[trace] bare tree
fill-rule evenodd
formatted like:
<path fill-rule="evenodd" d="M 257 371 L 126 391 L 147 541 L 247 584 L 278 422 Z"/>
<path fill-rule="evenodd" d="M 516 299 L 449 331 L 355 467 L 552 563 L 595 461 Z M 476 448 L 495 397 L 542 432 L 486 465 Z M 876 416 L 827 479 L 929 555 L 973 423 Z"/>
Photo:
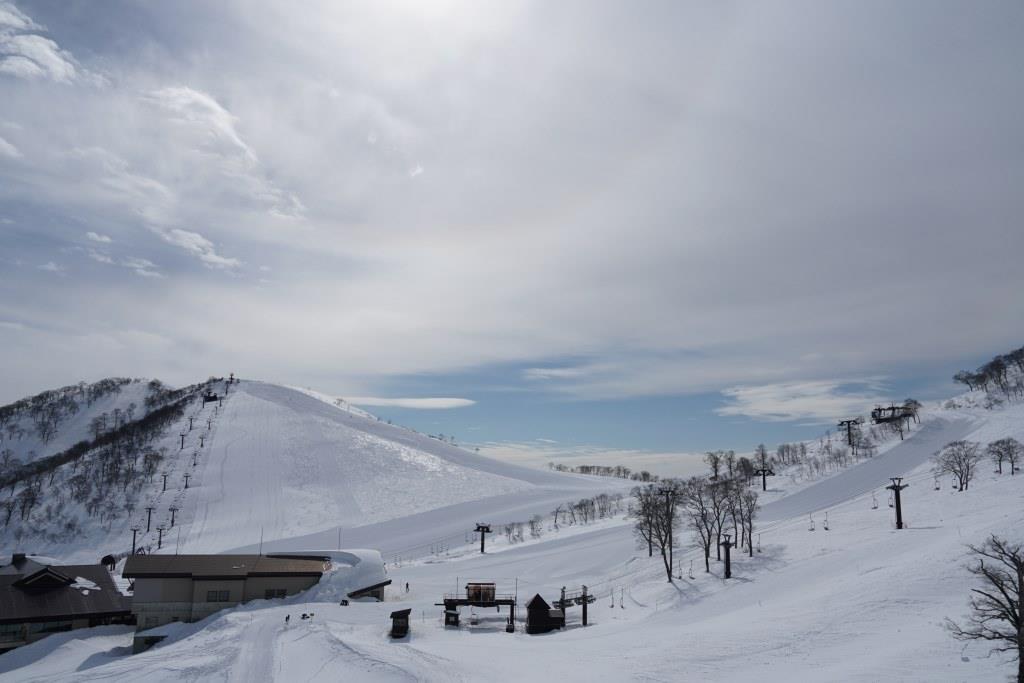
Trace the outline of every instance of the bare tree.
<path fill-rule="evenodd" d="M 978 465 L 982 457 L 977 443 L 959 440 L 949 443 L 935 454 L 935 470 L 938 475 L 949 474 L 957 478 L 959 491 L 966 491 Z"/>
<path fill-rule="evenodd" d="M 706 454 L 704 459 L 711 471 L 711 479 L 718 480 L 721 471 L 723 455 L 721 451 L 706 452 Z"/>
<path fill-rule="evenodd" d="M 1012 476 L 1017 469 L 1016 464 L 1024 451 L 1024 446 L 1020 442 L 1013 438 L 1004 438 L 991 443 L 987 446 L 987 452 L 992 461 L 996 463 L 998 467 L 998 472 L 1002 474 L 1003 461 L 1008 462 Z"/>
<path fill-rule="evenodd" d="M 993 535 L 981 546 L 969 546 L 978 563 L 967 567 L 968 571 L 983 580 L 982 588 L 971 589 L 973 594 L 970 603 L 972 613 L 966 625 L 962 626 L 948 619 L 946 623 L 955 638 L 962 640 L 982 640 L 992 643 L 992 651 L 1014 653 L 1018 664 L 1017 683 L 1024 683 L 1024 605 L 1021 600 L 1024 595 L 1024 548 Z"/>
<path fill-rule="evenodd" d="M 653 556 L 653 547 L 655 539 L 654 520 L 657 513 L 657 496 L 652 484 L 644 487 L 635 487 L 632 491 L 635 500 L 630 515 L 635 519 L 634 530 L 637 537 L 648 545 L 648 557 Z"/>
<path fill-rule="evenodd" d="M 739 514 L 750 556 L 753 557 L 753 544 L 754 522 L 758 508 L 758 495 L 755 489 L 739 489 L 736 496 L 737 502 L 737 507 Z"/>
<path fill-rule="evenodd" d="M 710 499 L 708 483 L 706 479 L 694 477 L 687 481 L 681 491 L 681 502 L 691 525 L 704 552 L 706 572 L 710 572 L 710 548 L 715 539 L 715 526 Z"/>

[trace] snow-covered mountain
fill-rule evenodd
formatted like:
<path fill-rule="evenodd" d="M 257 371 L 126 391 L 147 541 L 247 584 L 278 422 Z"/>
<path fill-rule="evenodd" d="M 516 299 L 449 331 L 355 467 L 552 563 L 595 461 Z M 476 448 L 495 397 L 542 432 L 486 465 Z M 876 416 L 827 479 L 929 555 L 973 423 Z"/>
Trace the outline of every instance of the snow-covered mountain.
<path fill-rule="evenodd" d="M 337 515 L 353 520 L 342 528 L 342 545 L 383 548 L 395 586 L 411 585 L 409 593 L 393 591 L 386 602 L 341 606 L 311 593 L 279 601 L 257 601 L 186 626 L 145 654 L 127 656 L 130 631 L 113 627 L 59 634 L 0 657 L 0 681 L 155 680 L 523 680 L 826 680 L 975 681 L 1004 680 L 1014 670 L 1005 656 L 988 657 L 986 644 L 953 641 L 944 620 L 963 618 L 975 579 L 966 572 L 967 543 L 981 543 L 991 532 L 1024 541 L 1024 474 L 998 474 L 986 463 L 966 493 L 953 490 L 947 477 L 936 482 L 929 458 L 946 442 L 962 438 L 982 444 L 1008 436 L 1024 441 L 1024 403 L 987 409 L 972 395 L 922 409 L 921 422 L 905 439 L 882 443 L 877 454 L 811 482 L 783 475 L 772 481 L 756 526 L 758 553 L 732 555 L 733 580 L 724 580 L 720 562 L 707 575 L 688 531 L 680 531 L 676 582 L 667 584 L 659 557 L 649 558 L 622 513 L 590 524 L 556 528 L 546 515 L 538 536 L 512 542 L 495 533 L 483 555 L 470 539 L 439 542 L 453 530 L 501 517 L 517 520 L 620 482 L 515 468 L 479 457 L 433 439 L 348 412 L 305 392 L 245 381 L 231 389 L 213 424 L 206 464 L 195 467 L 198 487 L 187 491 L 181 545 L 191 548 L 242 546 L 259 525 L 278 547 L 330 547 L 337 543 Z M 579 608 L 569 609 L 567 630 L 540 636 L 504 633 L 505 613 L 480 611 L 460 629 L 445 629 L 437 601 L 466 580 L 496 580 L 501 592 L 518 590 L 521 605 L 536 592 L 549 600 L 584 584 L 599 598 L 589 609 L 590 626 L 581 628 Z M 896 531 L 884 487 L 893 476 L 904 476 L 903 507 L 907 528 Z M 394 643 L 387 636 L 388 613 L 405 607 L 413 609 L 412 635 Z M 332 515 L 292 500 L 298 487 L 328 498 L 337 489 Z M 366 488 L 380 486 L 401 499 L 392 505 L 367 499 Z M 285 624 L 285 614 L 315 610 L 315 621 Z M 211 518 L 236 521 L 238 534 Z M 293 524 L 292 515 L 312 525 Z"/>
<path fill-rule="evenodd" d="M 88 387 L 68 391 L 67 412 L 45 444 L 20 412 L 14 454 L 33 454 L 21 460 L 47 469 L 18 478 L 0 493 L 0 524 L 9 506 L 13 512 L 0 532 L 0 544 L 69 561 L 95 561 L 97 553 L 122 553 L 131 550 L 133 527 L 138 529 L 135 542 L 154 552 L 216 552 L 263 542 L 266 548 L 336 546 L 339 532 L 348 545 L 373 545 L 383 524 L 421 513 L 434 513 L 436 537 L 457 535 L 473 525 L 473 512 L 502 516 L 502 510 L 474 507 L 473 501 L 506 497 L 529 509 L 534 500 L 544 512 L 549 499 L 593 494 L 607 485 L 592 478 L 533 470 L 492 460 L 407 429 L 383 423 L 368 414 L 311 392 L 257 382 L 218 380 L 174 393 L 182 408 L 140 441 L 84 449 L 80 457 L 68 458 L 63 455 L 72 444 L 97 436 L 95 421 L 101 417 L 108 433 L 166 403 L 153 400 L 154 391 L 167 392 L 161 385 L 128 380 L 107 382 L 108 390 L 90 403 Z M 407 545 L 397 529 L 383 549 L 399 552 Z M 205 391 L 216 392 L 219 401 L 203 402 Z M 30 494 L 37 499 L 28 508 L 22 504 Z"/>

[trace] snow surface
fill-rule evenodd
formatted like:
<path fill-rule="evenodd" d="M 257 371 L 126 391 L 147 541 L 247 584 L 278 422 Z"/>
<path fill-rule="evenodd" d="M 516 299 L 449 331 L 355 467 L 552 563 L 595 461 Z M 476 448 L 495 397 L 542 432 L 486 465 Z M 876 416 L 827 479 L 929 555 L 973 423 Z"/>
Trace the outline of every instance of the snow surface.
<path fill-rule="evenodd" d="M 420 526 L 409 529 L 400 520 L 419 514 L 429 515 L 439 537 L 461 535 L 478 514 L 495 522 L 521 520 L 571 498 L 577 499 L 623 485 L 596 478 L 536 470 L 493 460 L 419 433 L 381 422 L 367 413 L 334 404 L 321 395 L 265 383 L 245 381 L 232 384 L 221 405 L 197 399 L 154 446 L 168 455 L 136 504 L 133 513 L 103 524 L 79 511 L 84 530 L 66 544 L 31 538 L 21 544 L 26 551 L 46 553 L 65 563 L 94 562 L 102 555 L 130 551 L 133 526 L 140 529 L 136 542 L 154 552 L 204 553 L 259 549 L 262 538 L 264 550 L 300 550 L 315 547 L 374 547 L 397 555 L 423 543 Z M 122 402 L 131 397 L 128 389 L 146 384 L 131 384 L 122 391 Z M 154 508 L 148 534 L 146 506 Z M 157 528 L 165 527 L 160 550 Z M 110 407 L 98 401 L 94 407 L 100 411 Z M 429 554 L 428 544 L 413 553 Z M 163 490 L 163 474 L 167 474 L 167 490 Z M 170 508 L 176 508 L 172 529 Z"/>
<path fill-rule="evenodd" d="M 758 528 L 761 553 L 733 555 L 733 580 L 722 580 L 720 562 L 705 575 L 699 551 L 684 546 L 677 551 L 679 580 L 667 583 L 658 556 L 649 559 L 623 516 L 586 526 L 547 528 L 542 538 L 511 545 L 493 535 L 483 556 L 469 542 L 454 543 L 442 553 L 412 553 L 386 567 L 394 583 L 387 602 L 340 605 L 330 582 L 287 600 L 256 601 L 196 623 L 176 625 L 169 639 L 140 655 L 124 656 L 131 634 L 92 629 L 53 637 L 0 658 L 0 681 L 161 680 L 264 681 L 402 680 L 793 681 L 1003 681 L 1014 671 L 1001 656 L 987 657 L 985 645 L 958 643 L 943 628 L 944 619 L 964 617 L 972 578 L 964 569 L 966 544 L 981 542 L 992 531 L 1024 541 L 1024 474 L 998 476 L 986 465 L 968 492 L 953 492 L 946 481 L 935 491 L 928 456 L 949 439 L 1024 438 L 1024 404 L 997 410 L 929 411 L 913 436 L 870 459 L 765 505 Z M 581 477 L 529 479 L 495 462 L 482 463 L 433 439 L 422 452 L 485 476 L 516 481 L 517 490 L 432 508 L 402 507 L 393 518 L 341 530 L 349 537 L 379 535 L 373 549 L 400 543 L 433 544 L 461 514 L 464 528 L 489 509 L 505 514 L 523 513 L 568 492 L 579 498 L 615 481 Z M 585 583 L 599 599 L 590 608 L 590 627 L 580 626 L 580 608 L 570 609 L 567 630 L 538 636 L 504 633 L 505 612 L 478 610 L 478 624 L 444 629 L 436 602 L 470 580 L 497 581 L 499 592 L 518 591 L 520 606 L 537 591 L 550 601 L 564 585 L 571 590 Z M 259 412 L 260 401 L 273 405 L 262 415 L 273 426 L 289 407 L 306 412 L 306 404 L 280 388 L 252 384 L 233 396 L 239 415 Z M 910 487 L 902 493 L 908 529 L 897 531 L 882 488 L 891 476 L 905 476 Z M 358 432 L 412 448 L 418 435 L 374 422 L 359 425 Z M 411 636 L 396 642 L 387 637 L 389 612 L 412 608 Z M 312 543 L 315 533 L 277 542 L 297 548 L 331 547 L 331 530 L 321 530 L 323 544 Z M 347 418 L 298 419 L 303 426 L 331 424 L 354 428 Z M 238 513 L 245 529 L 254 523 L 247 508 L 225 504 L 224 513 Z M 359 474 L 347 487 L 376 485 L 376 477 Z M 208 528 L 199 537 L 228 539 L 227 533 Z M 223 425 L 215 437 L 216 448 L 227 448 Z M 388 453 L 403 463 L 390 446 L 361 452 Z M 237 461 L 227 461 L 224 471 L 234 476 Z M 315 612 L 313 620 L 298 620 L 301 612 Z M 815 531 L 809 531 L 809 513 L 815 514 Z M 878 508 L 872 508 L 871 490 L 877 491 Z M 830 531 L 822 529 L 827 509 Z"/>

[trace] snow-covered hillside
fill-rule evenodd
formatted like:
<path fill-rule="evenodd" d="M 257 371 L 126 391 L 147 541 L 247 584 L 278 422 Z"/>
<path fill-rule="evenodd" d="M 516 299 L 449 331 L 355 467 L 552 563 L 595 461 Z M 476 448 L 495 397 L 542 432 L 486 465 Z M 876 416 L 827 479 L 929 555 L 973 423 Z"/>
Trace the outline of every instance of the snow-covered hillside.
<path fill-rule="evenodd" d="M 756 528 L 760 549 L 752 558 L 733 553 L 733 580 L 723 580 L 720 562 L 703 574 L 700 551 L 689 547 L 689 533 L 681 531 L 677 581 L 667 584 L 659 558 L 638 547 L 629 521 L 621 515 L 587 526 L 553 529 L 548 518 L 541 536 L 510 545 L 495 534 L 483 556 L 471 544 L 457 544 L 441 552 L 388 565 L 396 589 L 384 604 L 323 602 L 314 591 L 282 601 L 257 601 L 187 626 L 145 654 L 126 656 L 131 633 L 102 629 L 58 635 L 0 658 L 0 681 L 151 680 L 510 680 L 644 680 L 1003 681 L 1013 670 L 1002 656 L 987 657 L 986 645 L 953 641 L 942 622 L 964 617 L 973 579 L 964 569 L 967 543 L 977 543 L 993 532 L 1024 541 L 1024 475 L 998 475 L 985 465 L 968 492 L 955 492 L 944 479 L 936 491 L 929 456 L 949 439 L 963 438 L 983 443 L 1010 435 L 1024 441 L 1024 403 L 998 409 L 930 406 L 922 415 L 922 426 L 904 441 L 888 445 L 877 455 L 765 504 Z M 462 473 L 473 482 L 514 482 L 512 493 L 495 488 L 492 497 L 424 509 L 402 508 L 396 518 L 343 529 L 343 545 L 378 547 L 435 540 L 454 519 L 473 520 L 490 509 L 514 517 L 574 490 L 578 495 L 610 480 L 518 471 L 376 420 L 313 410 L 304 400 L 317 400 L 276 386 L 243 383 L 220 411 L 238 427 L 219 427 L 194 511 L 228 509 L 251 528 L 260 515 L 227 486 L 220 501 L 207 472 L 238 469 L 229 443 L 244 442 L 255 421 L 281 422 L 281 411 L 295 413 L 288 432 L 309 431 L 302 450 L 312 450 L 327 435 L 343 434 L 370 460 L 406 447 L 415 453 L 393 456 L 415 472 Z M 537 591 L 551 601 L 563 586 L 577 590 L 583 583 L 599 598 L 590 608 L 590 627 L 580 627 L 580 608 L 570 609 L 567 630 L 539 636 L 504 632 L 506 613 L 480 610 L 459 629 L 445 629 L 436 601 L 468 580 L 497 581 L 501 592 L 518 590 L 520 606 Z M 897 531 L 882 488 L 891 476 L 903 476 L 910 487 L 902 493 L 907 529 Z M 387 637 L 388 613 L 406 607 L 414 610 L 410 638 L 393 642 Z M 332 529 L 278 542 L 283 546 L 327 547 Z M 227 532 L 186 522 L 198 538 L 224 538 Z M 354 493 L 348 503 L 355 514 L 371 520 L 376 507 L 361 508 Z M 378 480 L 362 472 L 347 482 L 348 490 Z M 296 623 L 295 613 L 315 611 L 315 620 Z M 258 450 L 253 459 L 263 463 L 272 458 Z M 257 431 L 254 440 L 274 438 Z M 246 485 L 261 486 L 255 475 Z"/>
<path fill-rule="evenodd" d="M 100 554 L 131 550 L 132 526 L 138 529 L 136 543 L 152 552 L 220 552 L 240 546 L 258 546 L 262 538 L 266 548 L 336 547 L 339 529 L 348 546 L 382 547 L 398 553 L 409 545 L 402 539 L 402 518 L 421 513 L 441 515 L 435 522 L 437 537 L 459 534 L 472 527 L 477 513 L 503 522 L 538 506 L 546 513 L 548 501 L 593 494 L 616 485 L 593 478 L 544 472 L 493 461 L 428 436 L 386 424 L 361 411 L 323 401 L 308 392 L 248 380 L 210 385 L 224 400 L 204 404 L 200 391 L 191 394 L 181 415 L 146 447 L 156 463 L 141 481 L 137 476 L 127 490 L 116 484 L 77 503 L 76 486 L 88 486 L 74 462 L 45 475 L 48 486 L 39 486 L 39 501 L 24 520 L 16 507 L 10 526 L 0 530 L 0 539 L 28 552 L 42 553 L 64 561 L 95 561 Z M 102 412 L 115 397 L 100 401 L 65 423 L 76 437 L 67 437 L 60 431 L 52 443 L 76 439 L 84 421 Z M 391 544 L 376 544 L 382 523 L 399 529 L 390 533 Z M 501 507 L 473 505 L 474 500 L 504 501 L 510 517 L 501 518 Z M 0 493 L 0 503 L 20 501 L 25 488 Z M 124 403 L 135 395 L 130 391 L 145 384 L 128 384 L 115 395 Z M 110 483 L 97 467 L 96 486 Z"/>

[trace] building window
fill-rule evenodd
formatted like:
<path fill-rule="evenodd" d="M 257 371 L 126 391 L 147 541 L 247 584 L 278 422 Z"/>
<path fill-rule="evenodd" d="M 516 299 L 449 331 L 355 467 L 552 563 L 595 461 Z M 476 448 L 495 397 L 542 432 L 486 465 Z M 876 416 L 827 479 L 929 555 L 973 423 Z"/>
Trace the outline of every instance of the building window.
<path fill-rule="evenodd" d="M 72 630 L 72 621 L 48 621 L 50 622 L 30 623 L 28 630 L 30 634 L 45 633 L 54 633 L 68 631 Z"/>
<path fill-rule="evenodd" d="M 277 589 L 271 588 L 265 590 L 265 599 L 272 599 L 283 598 L 287 596 L 286 589 Z"/>
<path fill-rule="evenodd" d="M 230 599 L 230 592 L 227 590 L 211 590 L 207 592 L 207 602 L 228 602 Z"/>
<path fill-rule="evenodd" d="M 23 640 L 25 630 L 22 624 L 2 624 L 0 627 L 0 642 L 17 641 Z"/>

